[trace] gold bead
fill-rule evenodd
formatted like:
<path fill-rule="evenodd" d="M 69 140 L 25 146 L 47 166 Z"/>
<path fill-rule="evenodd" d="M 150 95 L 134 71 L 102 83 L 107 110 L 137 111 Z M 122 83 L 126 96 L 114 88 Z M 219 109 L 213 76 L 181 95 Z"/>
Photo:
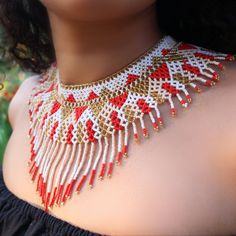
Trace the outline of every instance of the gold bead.
<path fill-rule="evenodd" d="M 139 144 L 140 142 L 140 140 L 136 138 L 135 137 L 135 142 Z"/>
<path fill-rule="evenodd" d="M 110 179 L 112 177 L 111 174 L 109 174 L 106 176 Z"/>
<path fill-rule="evenodd" d="M 93 189 L 93 185 L 89 184 L 88 187 L 91 191 L 92 187 Z"/>
<path fill-rule="evenodd" d="M 155 132 L 156 131 L 159 131 L 159 127 L 157 126 L 158 127 L 154 127 Z"/>
<path fill-rule="evenodd" d="M 103 178 L 104 177 L 100 176 L 98 177 L 101 182 L 103 179 Z"/>
<path fill-rule="evenodd" d="M 189 108 L 188 104 L 185 106 L 183 106 L 184 109 L 188 109 Z"/>
<path fill-rule="evenodd" d="M 123 157 L 127 159 L 128 158 L 128 154 L 126 153 L 122 154 L 125 156 Z"/>

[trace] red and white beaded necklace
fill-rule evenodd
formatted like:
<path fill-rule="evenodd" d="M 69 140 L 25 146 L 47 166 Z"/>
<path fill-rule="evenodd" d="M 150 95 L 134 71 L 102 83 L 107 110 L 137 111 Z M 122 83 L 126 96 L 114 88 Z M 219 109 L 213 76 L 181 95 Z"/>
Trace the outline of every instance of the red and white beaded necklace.
<path fill-rule="evenodd" d="M 217 52 L 184 42 L 179 42 L 169 35 L 165 35 L 162 39 L 128 65 L 117 72 L 99 81 L 81 85 L 63 85 L 55 62 L 40 78 L 39 85 L 34 88 L 29 100 L 29 114 L 31 123 L 29 133 L 31 149 L 31 154 L 28 164 L 32 182 L 36 182 L 36 189 L 40 194 L 45 212 L 55 205 L 61 206 L 71 197 L 74 191 L 80 192 L 87 179 L 90 187 L 94 186 L 95 177 L 102 179 L 105 175 L 111 177 L 115 162 L 120 165 L 123 157 L 127 157 L 130 134 L 134 135 L 135 140 L 139 139 L 136 123 L 140 123 L 143 136 L 148 136 L 148 131 L 145 125 L 144 116 L 149 116 L 155 130 L 159 130 L 163 123 L 160 108 L 162 103 L 169 102 L 171 115 L 176 116 L 176 109 L 172 98 L 176 96 L 183 107 L 187 107 L 191 101 L 191 97 L 187 89 L 191 89 L 196 92 L 201 92 L 200 86 L 212 87 L 219 79 L 219 73 L 214 70 L 214 66 L 223 69 L 221 61 L 234 60 L 232 55 Z"/>

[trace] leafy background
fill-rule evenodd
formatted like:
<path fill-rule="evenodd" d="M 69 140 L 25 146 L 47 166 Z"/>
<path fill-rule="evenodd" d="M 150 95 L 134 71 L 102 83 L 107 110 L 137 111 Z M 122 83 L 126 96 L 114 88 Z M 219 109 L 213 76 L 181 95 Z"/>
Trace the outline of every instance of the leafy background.
<path fill-rule="evenodd" d="M 25 72 L 13 61 L 12 61 L 7 53 L 6 43 L 6 39 L 2 28 L 0 28 L 0 164 L 1 164 L 6 145 L 11 134 L 12 130 L 9 123 L 7 114 L 9 103 L 19 87 L 23 80 L 28 76 L 29 72 Z"/>

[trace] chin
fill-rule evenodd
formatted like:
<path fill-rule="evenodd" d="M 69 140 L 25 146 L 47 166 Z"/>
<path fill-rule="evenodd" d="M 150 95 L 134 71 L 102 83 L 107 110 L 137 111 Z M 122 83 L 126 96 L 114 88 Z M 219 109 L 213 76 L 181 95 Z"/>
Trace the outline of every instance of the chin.
<path fill-rule="evenodd" d="M 122 18 L 130 16 L 142 11 L 149 7 L 157 1 L 154 0 L 43 0 L 41 1 L 48 10 L 48 11 L 52 12 L 57 15 L 71 20 L 90 21 L 109 20 Z"/>

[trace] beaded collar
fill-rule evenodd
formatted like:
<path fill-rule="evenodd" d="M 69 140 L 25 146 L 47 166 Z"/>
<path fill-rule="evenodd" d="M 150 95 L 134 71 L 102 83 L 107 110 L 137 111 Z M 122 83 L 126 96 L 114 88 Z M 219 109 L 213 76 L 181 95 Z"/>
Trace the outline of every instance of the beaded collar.
<path fill-rule="evenodd" d="M 31 151 L 28 163 L 31 180 L 36 186 L 36 191 L 40 193 L 42 204 L 46 212 L 54 206 L 62 206 L 75 192 L 79 193 L 87 181 L 90 188 L 94 186 L 96 178 L 102 180 L 106 176 L 111 177 L 116 163 L 121 164 L 128 155 L 129 139 L 132 134 L 137 142 L 141 135 L 148 138 L 148 130 L 144 121 L 144 116 L 149 116 L 154 128 L 158 132 L 163 125 L 163 120 L 160 107 L 163 103 L 168 102 L 170 106 L 170 114 L 173 116 L 177 115 L 173 97 L 177 98 L 184 109 L 191 103 L 190 91 L 201 92 L 201 86 L 210 87 L 220 80 L 219 74 L 213 67 L 223 70 L 223 64 L 219 61 L 235 60 L 232 55 L 217 52 L 191 44 L 183 42 L 179 42 L 170 35 L 166 35 L 148 50 L 117 72 L 99 81 L 87 84 L 77 85 L 66 85 L 61 82 L 59 71 L 55 62 L 40 78 L 39 84 L 34 88 L 29 100 L 29 116 L 31 122 L 29 132 Z M 142 134 L 138 133 L 137 124 L 142 128 Z"/>

